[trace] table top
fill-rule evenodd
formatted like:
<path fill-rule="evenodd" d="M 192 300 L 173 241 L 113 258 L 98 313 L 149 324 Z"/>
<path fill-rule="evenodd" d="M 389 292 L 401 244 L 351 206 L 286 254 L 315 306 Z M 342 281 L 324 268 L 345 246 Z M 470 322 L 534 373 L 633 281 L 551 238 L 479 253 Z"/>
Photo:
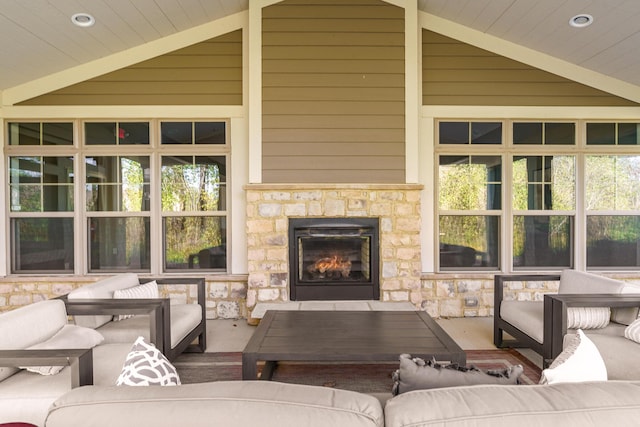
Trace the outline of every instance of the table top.
<path fill-rule="evenodd" d="M 259 360 L 283 361 L 287 360 L 346 361 L 397 361 L 400 354 L 407 353 L 415 357 L 422 357 L 453 361 L 464 364 L 466 358 L 464 352 L 438 324 L 426 312 L 412 311 L 276 311 L 268 310 L 242 353 L 256 355 Z"/>

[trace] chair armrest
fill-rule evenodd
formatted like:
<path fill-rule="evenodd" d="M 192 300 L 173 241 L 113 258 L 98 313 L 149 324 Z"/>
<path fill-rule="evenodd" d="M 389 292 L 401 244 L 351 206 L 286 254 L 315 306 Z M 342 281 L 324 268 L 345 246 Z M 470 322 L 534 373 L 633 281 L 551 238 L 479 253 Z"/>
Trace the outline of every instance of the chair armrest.
<path fill-rule="evenodd" d="M 69 315 L 108 315 L 131 314 L 148 314 L 150 325 L 150 340 L 158 348 L 162 349 L 168 333 L 170 343 L 170 301 L 168 298 L 150 299 L 83 299 L 69 300 L 65 295 L 59 298 L 65 302 L 66 310 Z"/>
<path fill-rule="evenodd" d="M 640 307 L 640 294 L 548 294 L 544 296 L 544 343 L 547 348 L 545 358 L 553 359 L 561 353 L 563 344 L 563 339 L 567 332 L 567 308 L 572 307 L 609 307 L 613 308 L 632 307 Z"/>
<path fill-rule="evenodd" d="M 71 388 L 93 384 L 93 366 L 92 349 L 48 349 L 28 350 L 0 350 L 0 366 L 13 367 L 36 366 L 70 366 L 71 372 Z"/>

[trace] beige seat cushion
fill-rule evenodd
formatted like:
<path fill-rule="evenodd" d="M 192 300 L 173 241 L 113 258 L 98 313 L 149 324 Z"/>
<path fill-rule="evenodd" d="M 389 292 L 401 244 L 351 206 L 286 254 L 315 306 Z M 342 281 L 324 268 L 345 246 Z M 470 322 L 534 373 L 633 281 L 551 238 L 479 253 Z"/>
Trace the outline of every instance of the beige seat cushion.
<path fill-rule="evenodd" d="M 500 317 L 526 334 L 540 343 L 543 343 L 544 331 L 544 325 L 543 321 L 544 311 L 544 303 L 541 301 L 502 301 L 500 308 Z"/>
<path fill-rule="evenodd" d="M 133 343 L 139 336 L 143 336 L 149 343 L 149 317 L 145 315 L 140 315 L 120 321 L 108 322 L 97 329 L 105 338 L 105 343 L 129 342 Z M 199 324 L 202 318 L 202 313 L 200 305 L 196 304 L 176 304 L 171 306 L 171 348 L 175 347 L 181 340 Z"/>

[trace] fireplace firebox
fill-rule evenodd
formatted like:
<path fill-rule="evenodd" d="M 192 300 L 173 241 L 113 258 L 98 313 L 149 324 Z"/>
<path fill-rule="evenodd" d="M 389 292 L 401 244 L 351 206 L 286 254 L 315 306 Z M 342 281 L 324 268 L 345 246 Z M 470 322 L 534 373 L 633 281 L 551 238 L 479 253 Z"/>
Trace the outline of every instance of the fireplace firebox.
<path fill-rule="evenodd" d="M 299 301 L 312 300 L 378 300 L 380 295 L 379 284 L 379 218 L 289 218 L 289 227 L 290 299 Z"/>

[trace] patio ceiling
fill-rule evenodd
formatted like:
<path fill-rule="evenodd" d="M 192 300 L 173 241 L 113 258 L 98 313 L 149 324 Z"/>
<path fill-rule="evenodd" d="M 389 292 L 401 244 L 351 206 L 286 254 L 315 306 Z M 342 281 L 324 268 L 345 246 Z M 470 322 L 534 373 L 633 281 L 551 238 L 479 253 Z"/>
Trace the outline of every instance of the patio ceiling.
<path fill-rule="evenodd" d="M 2 0 L 0 6 L 0 90 L 4 90 L 138 46 L 247 10 L 250 0 Z M 535 0 L 417 0 L 418 7 L 423 12 L 560 59 L 603 75 L 640 87 L 640 3 L 636 0 Z M 72 25 L 70 17 L 80 11 L 95 16 L 96 24 L 88 29 Z M 591 14 L 594 18 L 593 24 L 585 28 L 572 28 L 568 23 L 570 18 L 578 14 Z"/>

